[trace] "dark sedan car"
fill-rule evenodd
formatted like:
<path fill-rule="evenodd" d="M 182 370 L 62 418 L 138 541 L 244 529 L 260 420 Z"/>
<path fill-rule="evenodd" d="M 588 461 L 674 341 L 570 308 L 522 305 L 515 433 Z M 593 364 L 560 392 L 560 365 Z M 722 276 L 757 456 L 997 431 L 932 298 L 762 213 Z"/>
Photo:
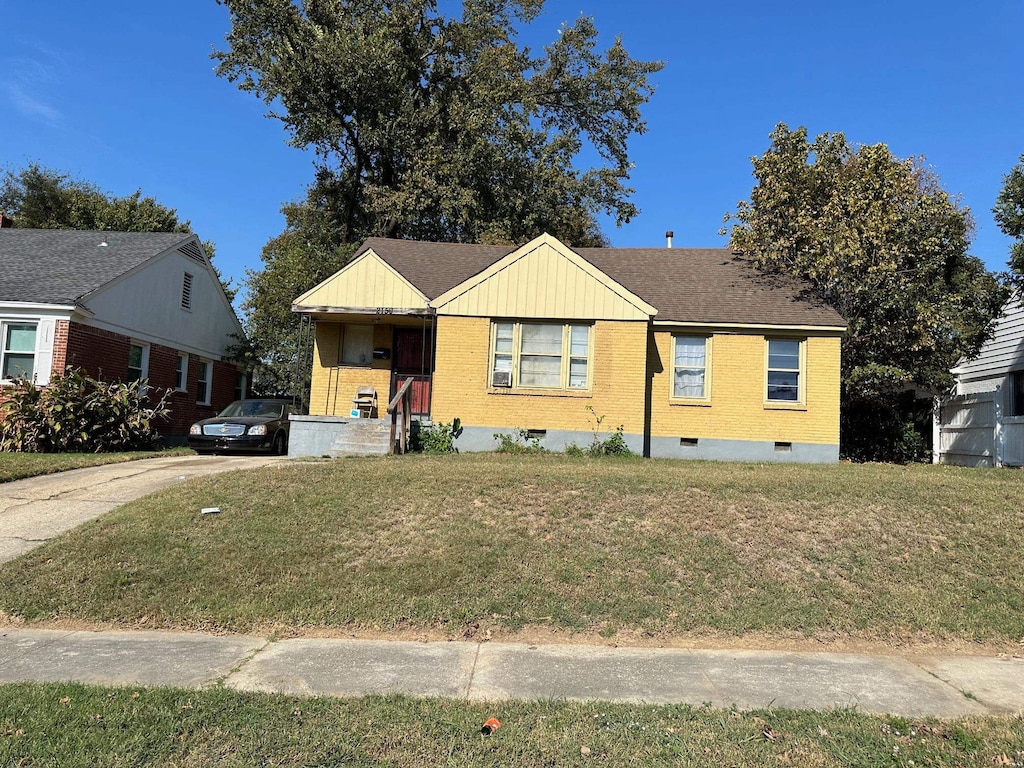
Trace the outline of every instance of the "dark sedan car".
<path fill-rule="evenodd" d="M 289 400 L 259 399 L 249 399 L 232 402 L 217 416 L 197 422 L 191 426 L 187 444 L 200 454 L 231 451 L 265 451 L 281 455 L 287 454 L 289 426 L 288 417 L 292 407 Z"/>

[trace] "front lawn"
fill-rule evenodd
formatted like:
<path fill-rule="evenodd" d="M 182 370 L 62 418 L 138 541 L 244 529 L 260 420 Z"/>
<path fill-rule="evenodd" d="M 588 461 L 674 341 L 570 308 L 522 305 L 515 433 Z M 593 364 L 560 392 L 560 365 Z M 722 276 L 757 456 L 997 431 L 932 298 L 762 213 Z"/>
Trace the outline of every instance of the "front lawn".
<path fill-rule="evenodd" d="M 438 766 L 703 766 L 835 768 L 878 768 L 882 766 L 966 766 L 1019 765 L 1024 758 L 1024 724 L 1018 717 L 982 717 L 945 721 L 878 717 L 845 710 L 824 713 L 777 710 L 743 713 L 682 706 L 636 706 L 601 703 L 505 702 L 487 705 L 446 700 L 421 700 L 399 697 L 351 699 L 298 699 L 278 695 L 240 694 L 217 688 L 199 691 L 54 685 L 0 685 L 0 765 L 98 766 L 131 765 L 195 766 L 216 764 L 282 766 L 339 765 L 423 768 Z M 480 734 L 480 724 L 495 715 L 504 725 L 488 738 Z"/>
<path fill-rule="evenodd" d="M 0 483 L 34 476 L 50 474 L 67 470 L 142 459 L 176 455 L 190 455 L 194 452 L 186 448 L 176 448 L 163 450 L 102 453 L 52 453 L 48 454 L 0 452 Z"/>
<path fill-rule="evenodd" d="M 818 466 L 573 459 L 562 456 L 459 456 L 337 460 L 326 464 L 296 464 L 200 478 L 140 499 L 0 567 L 0 611 L 30 622 L 67 619 L 135 626 L 278 633 L 343 632 L 465 637 L 597 634 L 624 642 L 751 634 L 906 643 L 967 641 L 1014 645 L 1024 637 L 1024 476 L 1020 472 L 921 466 L 850 465 Z M 199 509 L 215 506 L 222 512 L 203 516 Z"/>

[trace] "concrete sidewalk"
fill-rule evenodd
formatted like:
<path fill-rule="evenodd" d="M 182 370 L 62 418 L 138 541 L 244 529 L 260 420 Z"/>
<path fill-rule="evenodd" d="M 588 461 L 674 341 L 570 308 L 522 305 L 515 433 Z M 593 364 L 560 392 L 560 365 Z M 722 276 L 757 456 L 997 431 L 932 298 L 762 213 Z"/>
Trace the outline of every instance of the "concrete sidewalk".
<path fill-rule="evenodd" d="M 118 686 L 161 685 L 200 687 L 219 683 L 236 690 L 275 692 L 299 696 L 352 696 L 395 693 L 474 700 L 537 699 L 601 700 L 638 703 L 682 703 L 746 709 L 773 707 L 820 709 L 843 707 L 915 717 L 1004 713 L 1024 711 L 1024 659 L 931 655 L 917 657 L 762 651 L 611 648 L 598 646 L 449 642 L 432 643 L 323 639 L 293 639 L 274 642 L 257 637 L 151 632 L 97 632 L 41 630 L 0 627 L 0 683 L 27 681 L 74 681 Z"/>
<path fill-rule="evenodd" d="M 4 483 L 0 483 L 0 564 L 13 559 L 63 532 L 101 515 L 122 504 L 192 477 L 221 472 L 258 467 L 283 461 L 281 457 L 243 456 L 216 457 L 182 455 L 134 461 L 73 470 Z"/>

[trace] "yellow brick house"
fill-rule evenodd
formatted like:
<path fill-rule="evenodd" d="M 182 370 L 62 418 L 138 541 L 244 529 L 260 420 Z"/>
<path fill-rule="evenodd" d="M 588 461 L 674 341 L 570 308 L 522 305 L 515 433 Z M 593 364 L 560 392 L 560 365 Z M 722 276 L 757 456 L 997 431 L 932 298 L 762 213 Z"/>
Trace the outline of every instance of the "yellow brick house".
<path fill-rule="evenodd" d="M 840 340 L 847 325 L 835 311 L 813 300 L 803 284 L 760 274 L 742 257 L 725 249 L 643 248 L 570 248 L 548 234 L 519 247 L 435 243 L 369 238 L 346 267 L 293 301 L 293 311 L 310 315 L 316 324 L 310 414 L 292 425 L 293 455 L 339 453 L 337 435 L 352 423 L 352 400 L 359 387 L 373 387 L 379 397 L 378 418 L 403 381 L 413 378 L 413 413 L 425 423 L 462 422 L 456 446 L 462 451 L 493 450 L 496 434 L 528 430 L 550 451 L 592 441 L 595 417 L 603 417 L 604 432 L 620 426 L 631 449 L 646 456 L 771 461 L 835 462 L 839 455 Z"/>

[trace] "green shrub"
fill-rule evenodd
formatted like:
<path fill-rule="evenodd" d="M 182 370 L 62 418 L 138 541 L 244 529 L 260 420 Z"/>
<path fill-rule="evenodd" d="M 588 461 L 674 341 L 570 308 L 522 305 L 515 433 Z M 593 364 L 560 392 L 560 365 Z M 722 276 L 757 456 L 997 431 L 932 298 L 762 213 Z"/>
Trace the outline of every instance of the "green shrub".
<path fill-rule="evenodd" d="M 520 428 L 511 433 L 494 433 L 493 438 L 498 441 L 497 453 L 524 454 L 546 453 L 546 449 L 541 446 L 539 438 L 530 438 L 527 430 Z"/>
<path fill-rule="evenodd" d="M 46 387 L 39 387 L 28 381 L 17 381 L 6 402 L 0 405 L 0 451 L 36 453 L 71 452 L 103 452 L 150 449 L 159 438 L 155 422 L 167 416 L 166 393 L 157 401 L 151 402 L 145 391 L 145 382 L 119 383 L 101 382 L 87 376 L 79 370 L 71 370 L 54 377 Z"/>
<path fill-rule="evenodd" d="M 602 437 L 601 428 L 606 416 L 597 416 L 593 406 L 587 404 L 586 408 L 591 414 L 589 418 L 593 427 L 593 437 L 590 445 L 584 449 L 572 442 L 566 448 L 566 455 L 577 457 L 630 456 L 634 455 L 627 445 L 624 436 L 624 426 L 620 425 L 610 434 L 606 437 Z"/>
<path fill-rule="evenodd" d="M 418 434 L 419 449 L 428 454 L 440 454 L 457 453 L 458 451 L 454 444 L 455 439 L 461 431 L 460 419 L 456 418 L 452 422 L 439 424 L 420 430 Z"/>

